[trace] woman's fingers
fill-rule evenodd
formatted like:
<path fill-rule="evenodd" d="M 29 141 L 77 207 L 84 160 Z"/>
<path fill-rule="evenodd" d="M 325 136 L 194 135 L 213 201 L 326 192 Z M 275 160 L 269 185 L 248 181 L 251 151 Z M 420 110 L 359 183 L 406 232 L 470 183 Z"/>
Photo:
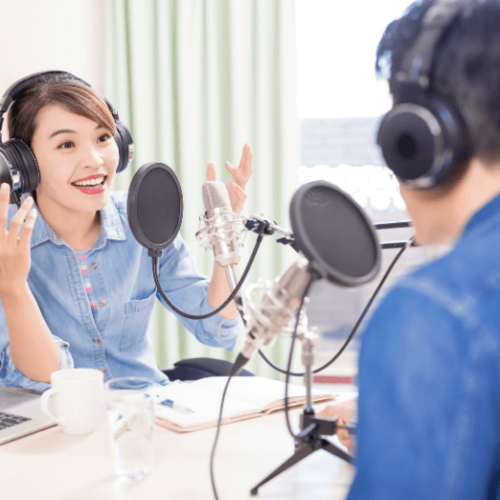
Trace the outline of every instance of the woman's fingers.
<path fill-rule="evenodd" d="M 242 200 L 246 200 L 248 195 L 247 194 L 238 184 L 234 183 L 233 182 L 230 186 L 234 193 L 238 198 Z"/>
<path fill-rule="evenodd" d="M 33 199 L 30 195 L 23 203 L 17 212 L 13 217 L 11 221 L 9 230 L 8 239 L 11 245 L 17 243 L 21 227 L 27 216 L 33 204 Z"/>
<path fill-rule="evenodd" d="M 230 180 L 227 185 L 227 188 L 232 209 L 234 212 L 241 213 L 246 199 L 247 195 L 243 189 L 234 182 Z"/>
<path fill-rule="evenodd" d="M 252 171 L 252 157 L 251 148 L 249 144 L 245 144 L 243 148 L 242 155 L 238 169 L 247 180 L 248 180 Z"/>
<path fill-rule="evenodd" d="M 245 143 L 243 150 L 241 159 L 238 167 L 236 169 L 229 161 L 225 162 L 225 166 L 234 179 L 237 184 L 244 188 L 251 174 L 252 170 L 252 158 L 251 149 L 249 145 Z"/>
<path fill-rule="evenodd" d="M 206 175 L 207 181 L 216 181 L 217 179 L 215 165 L 213 162 L 209 162 L 207 166 Z"/>
<path fill-rule="evenodd" d="M 6 183 L 2 183 L 0 187 L 0 236 L 3 236 L 5 233 L 7 228 L 8 210 L 10 194 L 10 186 Z"/>
<path fill-rule="evenodd" d="M 37 212 L 34 208 L 29 213 L 23 226 L 21 235 L 19 241 L 22 248 L 29 249 L 30 245 L 31 236 L 37 216 Z"/>
<path fill-rule="evenodd" d="M 238 169 L 233 166 L 229 161 L 225 161 L 225 166 L 228 171 L 233 177 L 235 182 L 240 185 L 245 186 L 247 180 Z"/>

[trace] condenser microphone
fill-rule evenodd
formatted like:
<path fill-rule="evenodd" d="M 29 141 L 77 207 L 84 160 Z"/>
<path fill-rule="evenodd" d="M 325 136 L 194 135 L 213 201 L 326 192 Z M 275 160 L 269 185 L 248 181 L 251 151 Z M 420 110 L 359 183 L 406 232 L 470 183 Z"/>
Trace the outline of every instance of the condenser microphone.
<path fill-rule="evenodd" d="M 300 306 L 303 297 L 314 280 L 325 279 L 334 284 L 345 287 L 359 286 L 372 280 L 380 269 L 381 252 L 378 240 L 369 218 L 353 198 L 336 186 L 326 181 L 316 181 L 304 185 L 297 190 L 290 203 L 290 217 L 294 238 L 300 252 L 299 259 L 278 278 L 266 292 L 258 304 L 252 305 L 250 300 L 246 301 L 250 311 L 247 341 L 232 367 L 231 374 L 237 374 L 250 358 L 254 351 L 273 342 L 296 314 Z"/>
<path fill-rule="evenodd" d="M 234 290 L 239 280 L 237 270 L 237 266 L 240 259 L 240 252 L 242 225 L 243 217 L 233 212 L 226 187 L 221 181 L 208 181 L 202 185 L 202 196 L 205 213 L 204 217 L 205 227 L 199 230 L 196 234 L 199 238 L 204 236 L 208 247 L 212 247 L 215 263 L 223 268 L 231 291 Z"/>
<path fill-rule="evenodd" d="M 248 318 L 247 326 L 249 333 L 243 348 L 234 363 L 231 371 L 232 375 L 237 375 L 252 356 L 254 352 L 264 346 L 272 344 L 296 314 L 303 298 L 311 281 L 311 275 L 308 269 L 310 263 L 302 254 L 297 261 L 293 264 L 278 278 L 272 284 L 266 292 L 258 305 L 253 305 L 250 296 L 246 303 L 250 311 Z"/>

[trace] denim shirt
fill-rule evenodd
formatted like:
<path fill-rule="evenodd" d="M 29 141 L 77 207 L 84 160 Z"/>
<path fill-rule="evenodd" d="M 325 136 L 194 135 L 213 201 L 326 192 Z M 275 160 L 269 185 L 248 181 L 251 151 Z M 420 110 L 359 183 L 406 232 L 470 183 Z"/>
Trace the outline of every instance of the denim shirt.
<path fill-rule="evenodd" d="M 77 254 L 57 236 L 38 213 L 31 240 L 31 267 L 28 277 L 29 286 L 39 306 L 43 316 L 60 349 L 61 357 L 61 368 L 84 367 L 99 369 L 105 373 L 105 379 L 124 376 L 145 376 L 160 384 L 168 384 L 168 378 L 158 369 L 151 340 L 147 330 L 156 297 L 168 309 L 155 286 L 152 270 L 152 260 L 145 249 L 134 238 L 129 227 L 126 209 L 127 192 L 112 193 L 109 203 L 101 212 L 101 231 L 95 244 L 88 253 L 87 263 L 88 275 L 82 275 Z M 159 259 L 159 278 L 165 292 L 175 305 L 190 314 L 203 314 L 213 310 L 207 299 L 208 279 L 197 272 L 191 252 L 179 234 Z M 201 321 L 189 320 L 178 316 L 179 321 L 204 344 L 233 350 L 237 339 L 239 320 L 228 320 L 218 315 Z M 18 386 L 38 390 L 46 389 L 48 384 L 34 382 L 17 370 L 11 358 L 6 320 L 3 309 L 0 304 L 0 386 Z M 13 206 L 9 210 L 9 223 L 17 209 Z M 86 285 L 89 281 L 92 291 L 88 293 Z M 91 303 L 98 305 L 92 312 Z"/>
<path fill-rule="evenodd" d="M 418 269 L 400 281 L 386 296 L 370 320 L 363 337 L 359 363 L 359 423 L 358 428 L 357 471 L 348 500 L 474 499 L 499 498 L 500 454 L 500 196 L 495 198 L 473 215 L 453 249 L 443 257 Z"/>

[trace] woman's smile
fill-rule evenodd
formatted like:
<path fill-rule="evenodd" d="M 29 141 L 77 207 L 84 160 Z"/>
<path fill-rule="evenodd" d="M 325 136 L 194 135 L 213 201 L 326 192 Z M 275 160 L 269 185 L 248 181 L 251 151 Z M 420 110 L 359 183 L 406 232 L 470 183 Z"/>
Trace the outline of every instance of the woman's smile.
<path fill-rule="evenodd" d="M 91 194 L 89 195 L 97 194 L 101 193 L 105 191 L 105 186 L 107 175 L 101 174 L 97 174 L 95 175 L 89 176 L 70 183 L 81 192 L 85 194 Z"/>

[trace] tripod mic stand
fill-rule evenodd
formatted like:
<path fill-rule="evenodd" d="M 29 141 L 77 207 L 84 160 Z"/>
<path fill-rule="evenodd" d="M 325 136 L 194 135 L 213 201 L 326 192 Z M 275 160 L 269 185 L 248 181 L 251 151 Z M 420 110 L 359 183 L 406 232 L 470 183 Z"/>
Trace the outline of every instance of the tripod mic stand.
<path fill-rule="evenodd" d="M 306 404 L 303 408 L 303 412 L 300 418 L 300 424 L 301 432 L 295 436 L 295 450 L 292 456 L 288 459 L 264 479 L 251 490 L 251 495 L 257 495 L 260 487 L 281 473 L 286 470 L 317 450 L 323 449 L 336 456 L 352 464 L 354 461 L 354 457 L 326 439 L 324 436 L 333 435 L 339 427 L 336 422 L 338 418 L 332 419 L 316 417 L 312 403 L 312 367 L 314 360 L 314 348 L 316 347 L 319 337 L 316 330 L 309 330 L 307 328 L 302 328 L 297 332 L 297 336 L 302 343 L 302 362 L 305 367 L 306 387 Z"/>

